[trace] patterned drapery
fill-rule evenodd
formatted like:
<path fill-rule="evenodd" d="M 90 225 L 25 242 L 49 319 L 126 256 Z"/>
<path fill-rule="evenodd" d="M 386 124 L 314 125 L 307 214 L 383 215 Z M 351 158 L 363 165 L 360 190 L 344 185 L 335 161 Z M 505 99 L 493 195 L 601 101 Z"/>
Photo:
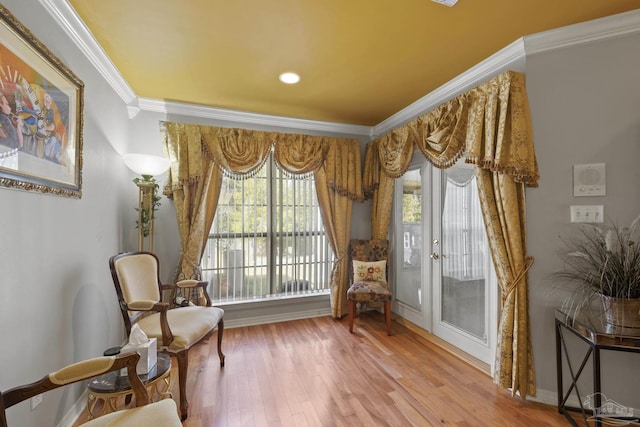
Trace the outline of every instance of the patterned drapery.
<path fill-rule="evenodd" d="M 363 200 L 360 151 L 360 142 L 355 139 L 280 133 L 169 122 L 161 122 L 161 129 L 164 139 L 165 152 L 171 161 L 169 180 L 163 193 L 174 200 L 181 239 L 181 253 L 177 277 L 200 278 L 200 263 L 218 202 L 223 174 L 238 178 L 251 176 L 267 161 L 269 153 L 273 151 L 275 161 L 280 168 L 293 175 L 313 173 L 324 225 L 336 259 L 331 280 L 331 303 L 333 316 L 339 319 L 346 311 L 347 259 L 346 255 L 351 229 L 352 200 Z"/>
<path fill-rule="evenodd" d="M 529 109 L 523 74 L 507 71 L 500 75 L 373 141 L 367 146 L 363 186 L 365 195 L 372 199 L 372 238 L 384 238 L 388 233 L 393 195 L 393 180 L 403 175 L 408 169 L 415 146 L 437 168 L 450 168 L 466 151 L 466 162 L 475 164 L 482 210 L 503 300 L 499 329 L 494 382 L 524 397 L 536 394 L 534 365 L 529 324 L 527 271 L 533 260 L 526 252 L 524 186 L 536 187 L 539 176 L 533 144 Z"/>

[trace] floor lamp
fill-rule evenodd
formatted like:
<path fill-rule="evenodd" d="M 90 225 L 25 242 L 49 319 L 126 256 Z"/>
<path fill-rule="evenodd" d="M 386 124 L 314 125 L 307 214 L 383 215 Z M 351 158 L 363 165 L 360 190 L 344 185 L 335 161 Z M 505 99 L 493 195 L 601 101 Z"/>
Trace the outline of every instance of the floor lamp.
<path fill-rule="evenodd" d="M 123 159 L 128 168 L 142 177 L 134 180 L 139 189 L 139 200 L 137 209 L 138 215 L 137 225 L 139 242 L 138 247 L 138 251 L 153 251 L 153 240 L 155 212 L 159 198 L 156 194 L 156 190 L 158 186 L 154 177 L 164 173 L 170 168 L 170 160 L 163 157 L 151 155 L 130 153 L 123 155 Z"/>

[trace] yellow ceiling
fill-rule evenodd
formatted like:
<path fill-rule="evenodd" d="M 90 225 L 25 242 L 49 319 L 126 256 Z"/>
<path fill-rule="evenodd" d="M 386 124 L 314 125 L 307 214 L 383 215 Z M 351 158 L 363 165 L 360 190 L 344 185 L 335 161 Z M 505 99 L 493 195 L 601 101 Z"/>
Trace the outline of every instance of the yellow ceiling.
<path fill-rule="evenodd" d="M 107 0 L 68 0 L 134 91 L 140 97 L 297 118 L 374 126 L 521 37 L 546 30 L 640 8 L 640 0 L 461 0 L 452 8 L 427 0 Z M 299 84 L 291 86 L 280 83 L 277 76 L 284 71 L 296 71 L 303 77 Z"/>

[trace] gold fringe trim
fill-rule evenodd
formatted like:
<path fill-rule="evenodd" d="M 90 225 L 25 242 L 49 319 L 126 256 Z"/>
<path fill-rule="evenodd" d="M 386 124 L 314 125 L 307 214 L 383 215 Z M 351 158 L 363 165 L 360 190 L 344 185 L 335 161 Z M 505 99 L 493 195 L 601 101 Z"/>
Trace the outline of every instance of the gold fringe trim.
<path fill-rule="evenodd" d="M 538 186 L 539 175 L 530 171 L 526 168 L 520 166 L 508 165 L 502 165 L 498 164 L 493 160 L 481 160 L 477 158 L 471 158 L 467 157 L 465 163 L 473 164 L 484 169 L 503 174 L 509 175 L 513 177 L 515 182 L 524 184 L 528 187 L 537 188 Z"/>
<path fill-rule="evenodd" d="M 363 194 L 357 194 L 336 184 L 335 182 L 329 182 L 328 185 L 331 190 L 340 195 L 344 197 L 347 197 L 352 200 L 363 202 L 365 199 Z"/>
<path fill-rule="evenodd" d="M 445 159 L 440 159 L 432 158 L 426 154 L 420 149 L 420 151 L 429 162 L 435 167 L 439 169 L 447 169 L 455 165 L 458 160 L 464 155 L 465 151 L 465 147 L 461 146 L 458 152 L 454 154 L 453 158 Z"/>

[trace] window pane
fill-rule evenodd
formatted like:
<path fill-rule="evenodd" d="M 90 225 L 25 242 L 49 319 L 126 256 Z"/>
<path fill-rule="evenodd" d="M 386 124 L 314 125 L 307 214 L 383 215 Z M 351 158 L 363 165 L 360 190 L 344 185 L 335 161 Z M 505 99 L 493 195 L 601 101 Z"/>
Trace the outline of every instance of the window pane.
<path fill-rule="evenodd" d="M 253 177 L 242 181 L 224 177 L 219 203 L 209 239 L 202 262 L 203 279 L 210 282 L 211 296 L 214 301 L 241 300 L 321 292 L 328 292 L 331 272 L 333 265 L 333 255 L 325 235 L 316 195 L 313 177 L 289 177 L 270 161 Z"/>
<path fill-rule="evenodd" d="M 397 272 L 398 283 L 396 289 L 396 300 L 419 310 L 421 306 L 422 289 L 421 278 L 422 248 L 422 178 L 419 170 L 409 170 L 402 178 L 402 229 L 403 249 L 401 266 Z"/>
<path fill-rule="evenodd" d="M 442 173 L 447 182 L 443 194 L 444 204 L 442 218 L 442 303 L 442 320 L 475 337 L 487 343 L 486 286 L 487 242 L 474 171 L 472 167 L 456 165 Z"/>

